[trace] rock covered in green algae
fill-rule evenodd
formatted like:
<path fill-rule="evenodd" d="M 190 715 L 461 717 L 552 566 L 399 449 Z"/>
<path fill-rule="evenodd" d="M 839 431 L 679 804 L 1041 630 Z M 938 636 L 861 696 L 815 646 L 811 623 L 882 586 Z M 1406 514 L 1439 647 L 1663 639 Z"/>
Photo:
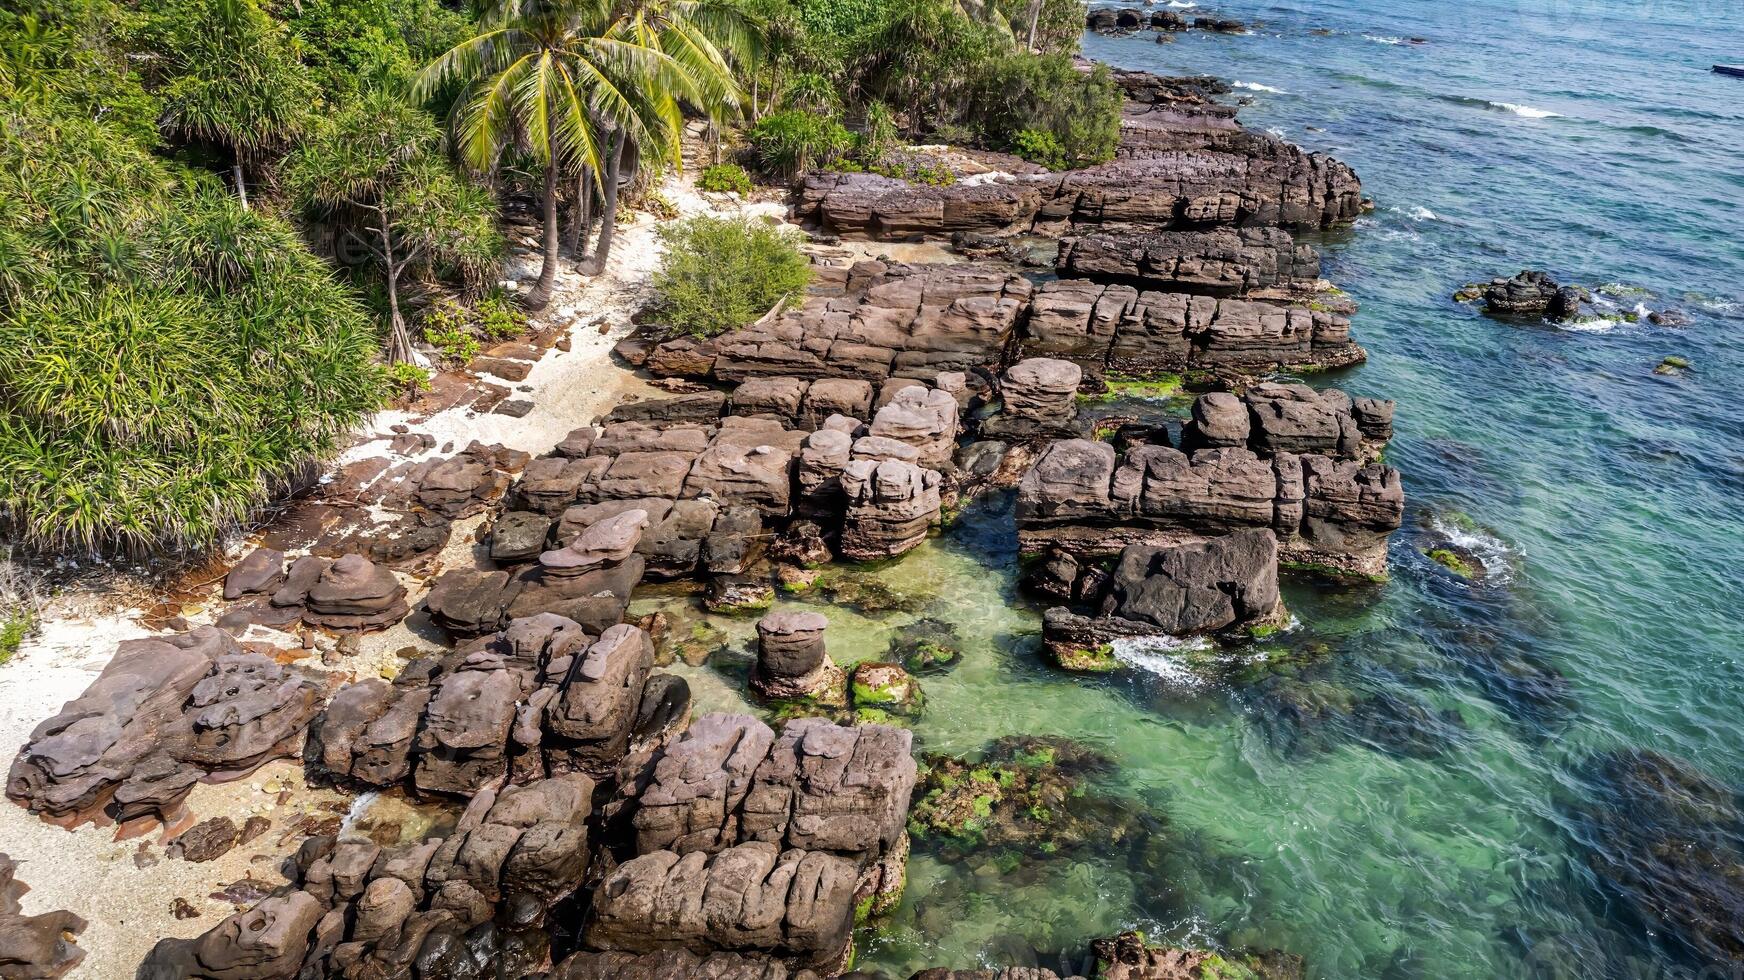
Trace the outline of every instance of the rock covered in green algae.
<path fill-rule="evenodd" d="M 956 627 L 946 621 L 931 617 L 918 620 L 903 629 L 899 635 L 891 639 L 887 659 L 901 664 L 910 674 L 921 675 L 943 673 L 955 667 L 962 660 L 961 643 Z"/>
<path fill-rule="evenodd" d="M 1148 945 L 1140 932 L 1126 932 L 1117 936 L 1095 941 L 1091 948 L 1097 963 L 1099 980 L 1299 980 L 1305 974 L 1301 957 L 1275 952 L 1259 953 L 1219 952 L 1197 949 Z"/>
<path fill-rule="evenodd" d="M 850 701 L 857 721 L 872 723 L 900 723 L 904 720 L 915 720 L 920 716 L 924 698 L 919 683 L 899 664 L 865 661 L 855 666 L 850 679 Z"/>
<path fill-rule="evenodd" d="M 891 579 L 882 569 L 874 567 L 861 569 L 831 568 L 816 578 L 802 596 L 805 600 L 847 607 L 864 614 L 873 615 L 895 612 L 915 613 L 921 611 L 937 597 Z"/>
<path fill-rule="evenodd" d="M 1112 769 L 1111 759 L 1096 750 L 1062 737 L 1008 736 L 992 742 L 979 760 L 932 754 L 923 757 L 923 770 L 908 828 L 914 839 L 936 846 L 945 859 L 954 861 L 982 848 L 1013 851 L 1053 855 L 1084 846 L 1109 847 L 1128 843 L 1140 828 L 1135 816 L 1140 809 L 1091 791 L 1087 777 Z"/>

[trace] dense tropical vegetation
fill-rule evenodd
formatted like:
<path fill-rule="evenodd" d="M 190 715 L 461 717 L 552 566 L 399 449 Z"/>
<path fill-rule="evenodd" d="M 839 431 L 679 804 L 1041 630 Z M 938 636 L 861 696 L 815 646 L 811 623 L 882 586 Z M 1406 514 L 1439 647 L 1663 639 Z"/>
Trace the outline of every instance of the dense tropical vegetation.
<path fill-rule="evenodd" d="M 1014 151 L 1059 168 L 1107 158 L 1112 151 L 1119 102 L 1106 75 L 1076 68 L 1077 0 L 184 0 L 15 0 L 0 9 L 0 524 L 25 548 L 173 552 L 204 547 L 244 520 L 385 399 L 425 385 L 425 352 L 450 365 L 526 326 L 493 285 L 505 248 L 499 207 L 520 193 L 536 199 L 542 246 L 541 277 L 520 301 L 535 310 L 550 301 L 564 251 L 584 275 L 606 269 L 625 186 L 663 218 L 677 213 L 656 191 L 659 175 L 679 162 L 685 118 L 702 118 L 720 139 L 700 187 L 746 195 L 752 182 L 722 148 L 748 146 L 742 161 L 783 179 L 819 165 L 946 183 L 952 174 L 902 148 L 918 138 Z M 716 333 L 803 289 L 806 268 L 791 244 L 768 227 L 708 221 L 676 224 L 664 236 L 670 255 L 660 276 L 668 322 L 685 331 Z"/>

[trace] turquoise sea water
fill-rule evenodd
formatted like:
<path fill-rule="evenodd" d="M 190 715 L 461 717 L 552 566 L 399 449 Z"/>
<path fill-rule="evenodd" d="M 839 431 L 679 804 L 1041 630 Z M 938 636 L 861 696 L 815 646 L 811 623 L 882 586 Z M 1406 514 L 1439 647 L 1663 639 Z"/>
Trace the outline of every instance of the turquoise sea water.
<path fill-rule="evenodd" d="M 919 616 L 953 622 L 969 655 L 953 674 L 924 679 L 930 703 L 916 736 L 924 751 L 972 752 L 1005 733 L 1065 734 L 1100 746 L 1118 766 L 1097 785 L 1151 815 L 1166 846 L 1027 861 L 1021 868 L 917 854 L 904 904 L 881 930 L 861 936 L 861 963 L 900 976 L 925 965 L 1058 964 L 1060 952 L 1121 927 L 1139 926 L 1154 938 L 1285 950 L 1303 956 L 1313 977 L 1662 977 L 1698 975 L 1699 959 L 1637 917 L 1595 863 L 1591 814 L 1615 813 L 1620 801 L 1594 771 L 1601 753 L 1646 748 L 1681 757 L 1732 788 L 1744 783 L 1744 205 L 1744 81 L 1708 73 L 1711 62 L 1744 60 L 1744 9 L 1738 2 L 1618 4 L 1544 2 L 1398 3 L 1369 0 L 1257 5 L 1230 1 L 1211 12 L 1264 24 L 1251 36 L 1087 37 L 1086 54 L 1120 66 L 1239 80 L 1243 121 L 1351 162 L 1378 206 L 1372 215 L 1323 242 L 1327 274 L 1362 305 L 1354 326 L 1372 361 L 1326 382 L 1399 400 L 1398 434 L 1387 455 L 1406 477 L 1409 519 L 1394 543 L 1390 584 L 1353 590 L 1292 583 L 1286 597 L 1301 626 L 1245 657 L 1313 651 L 1317 658 L 1289 681 L 1195 675 L 1172 662 L 1092 680 L 1051 671 L 1037 653 L 1038 608 L 1015 594 L 1009 502 L 994 500 L 881 576 L 927 600 L 924 610 L 867 617 L 832 608 L 831 648 L 839 663 L 879 654 Z M 1620 284 L 1652 293 L 1619 301 L 1688 313 L 1683 328 L 1625 324 L 1579 330 L 1494 322 L 1448 300 L 1457 285 L 1530 267 L 1585 285 Z M 1478 527 L 1465 541 L 1490 560 L 1486 582 L 1468 586 L 1417 553 L 1424 523 L 1457 510 Z M 702 708 L 735 706 L 750 624 L 730 624 L 735 652 L 693 671 Z M 1651 369 L 1673 353 L 1695 364 L 1683 378 L 1656 377 Z"/>

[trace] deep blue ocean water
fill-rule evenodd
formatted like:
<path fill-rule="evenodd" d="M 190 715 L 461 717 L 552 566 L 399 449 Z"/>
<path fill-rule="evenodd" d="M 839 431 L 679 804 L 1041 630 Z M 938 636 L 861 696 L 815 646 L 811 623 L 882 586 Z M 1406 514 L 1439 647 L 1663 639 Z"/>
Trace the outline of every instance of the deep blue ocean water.
<path fill-rule="evenodd" d="M 881 574 L 892 587 L 927 599 L 920 614 L 865 615 L 830 606 L 832 655 L 840 664 L 880 655 L 922 615 L 955 625 L 966 657 L 953 673 L 924 678 L 928 709 L 914 728 L 919 750 L 970 754 L 1005 734 L 1065 735 L 1103 749 L 1116 765 L 1093 786 L 1143 811 L 1148 838 L 1047 857 L 979 854 L 957 861 L 918 847 L 902 907 L 860 937 L 861 964 L 900 977 L 926 966 L 1060 965 L 1090 939 L 1135 926 L 1155 940 L 1289 951 L 1317 978 L 1732 977 L 1744 971 L 1700 943 L 1744 927 L 1711 907 L 1717 928 L 1669 930 L 1641 911 L 1653 887 L 1672 918 L 1686 917 L 1691 882 L 1744 858 L 1744 585 L 1744 81 L 1710 73 L 1712 62 L 1744 62 L 1744 3 L 1479 0 L 1465 3 L 1205 1 L 1205 12 L 1262 23 L 1249 35 L 1086 37 L 1087 56 L 1167 74 L 1214 74 L 1236 84 L 1244 122 L 1352 163 L 1377 207 L 1353 227 L 1324 236 L 1325 274 L 1361 304 L 1352 329 L 1372 355 L 1364 367 L 1311 380 L 1398 400 L 1397 436 L 1386 454 L 1405 476 L 1408 524 L 1394 539 L 1391 582 L 1367 588 L 1288 582 L 1285 597 L 1301 626 L 1215 667 L 1163 656 L 1109 678 L 1063 675 L 1037 652 L 1039 606 L 1014 590 L 1015 542 L 1007 501 L 984 501 L 950 532 Z M 1680 309 L 1689 323 L 1673 329 L 1614 318 L 1573 329 L 1495 321 L 1450 300 L 1457 286 L 1529 268 L 1608 292 L 1620 309 Z M 1435 528 L 1485 560 L 1485 581 L 1464 583 L 1426 559 Z M 733 675 L 711 667 L 692 672 L 699 710 L 745 707 Z M 1676 772 L 1716 787 L 1700 799 L 1651 780 Z M 1668 354 L 1694 365 L 1678 378 L 1653 373 Z M 1688 769 L 1624 764 L 1647 750 Z M 749 624 L 720 623 L 748 652 Z"/>

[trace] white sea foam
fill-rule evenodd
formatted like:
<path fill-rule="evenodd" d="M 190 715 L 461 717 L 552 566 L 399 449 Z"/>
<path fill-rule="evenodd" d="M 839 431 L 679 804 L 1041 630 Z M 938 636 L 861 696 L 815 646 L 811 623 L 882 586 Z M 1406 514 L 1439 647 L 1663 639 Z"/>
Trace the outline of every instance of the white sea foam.
<path fill-rule="evenodd" d="M 1167 0 L 1166 5 L 1172 8 L 1179 9 L 1196 9 L 1200 4 L 1191 0 Z"/>
<path fill-rule="evenodd" d="M 1116 638 L 1111 644 L 1114 657 L 1122 663 L 1150 672 L 1171 685 L 1186 688 L 1199 688 L 1207 685 L 1207 679 L 1195 670 L 1188 655 L 1208 651 L 1215 647 L 1214 642 L 1206 638 L 1182 639 L 1168 636 Z"/>
<path fill-rule="evenodd" d="M 1513 578 L 1516 555 L 1512 548 L 1499 538 L 1479 528 L 1463 527 L 1438 515 L 1429 520 L 1430 528 L 1449 543 L 1478 560 L 1485 569 L 1485 583 L 1505 584 Z"/>
<path fill-rule="evenodd" d="M 1287 90 L 1263 84 L 1238 80 L 1232 83 L 1234 88 L 1243 89 L 1252 91 L 1279 94 L 1288 94 Z"/>
<path fill-rule="evenodd" d="M 1554 321 L 1553 325 L 1562 330 L 1572 332 L 1606 333 L 1614 329 L 1619 325 L 1619 319 L 1610 317 L 1588 317 L 1590 318 L 1561 321 Z"/>
<path fill-rule="evenodd" d="M 1488 105 L 1494 108 L 1502 110 L 1527 118 L 1539 119 L 1561 117 L 1560 113 L 1515 103 L 1490 101 Z"/>
<path fill-rule="evenodd" d="M 1372 42 L 1390 45 L 1401 45 L 1409 43 L 1406 38 L 1380 35 L 1374 35 L 1365 33 L 1361 37 Z"/>
<path fill-rule="evenodd" d="M 1413 221 L 1433 221 L 1440 220 L 1438 215 L 1430 209 L 1421 205 L 1413 206 L 1408 209 L 1398 208 L 1389 208 L 1389 210 L 1402 215 Z"/>
<path fill-rule="evenodd" d="M 1286 139 L 1287 135 L 1284 130 L 1278 127 L 1267 127 L 1266 132 L 1280 139 Z"/>

